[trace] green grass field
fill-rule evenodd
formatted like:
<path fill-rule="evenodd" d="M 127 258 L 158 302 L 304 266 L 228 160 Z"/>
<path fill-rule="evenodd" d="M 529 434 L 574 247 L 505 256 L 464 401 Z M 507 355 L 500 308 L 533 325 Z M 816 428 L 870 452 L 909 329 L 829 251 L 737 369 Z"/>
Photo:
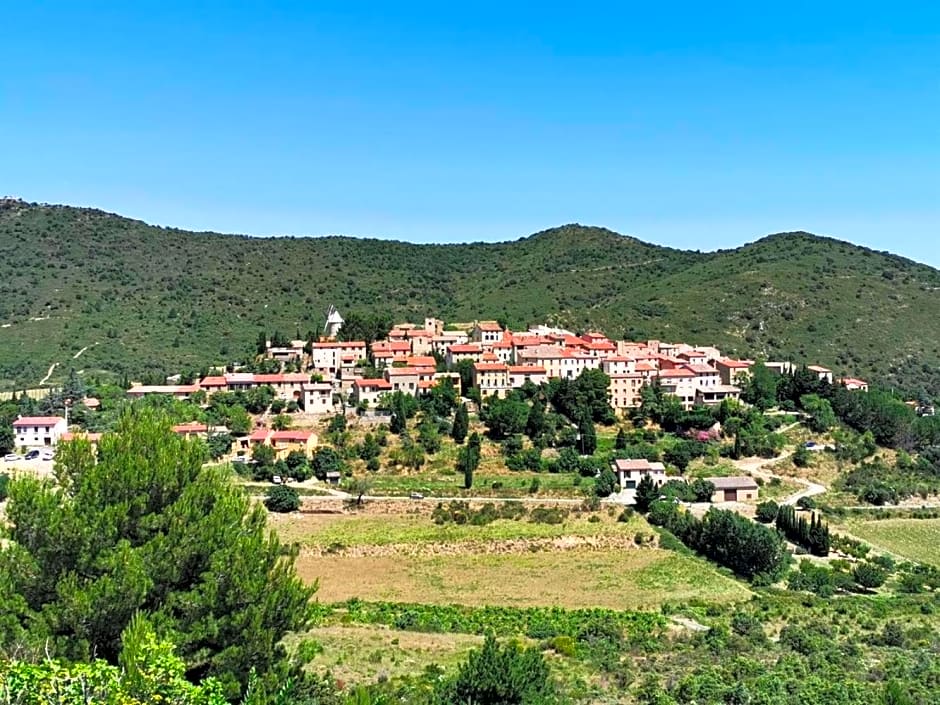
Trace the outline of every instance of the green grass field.
<path fill-rule="evenodd" d="M 908 559 L 940 567 L 940 519 L 885 519 L 868 521 L 856 520 L 848 522 L 845 527 L 847 531 L 879 548 Z"/>

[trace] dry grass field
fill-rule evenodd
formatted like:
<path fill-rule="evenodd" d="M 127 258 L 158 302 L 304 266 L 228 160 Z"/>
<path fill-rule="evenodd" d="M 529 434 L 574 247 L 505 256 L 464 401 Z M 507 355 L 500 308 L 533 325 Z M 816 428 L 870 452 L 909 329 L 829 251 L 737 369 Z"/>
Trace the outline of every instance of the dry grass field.
<path fill-rule="evenodd" d="M 284 540 L 301 545 L 297 568 L 304 580 L 319 582 L 318 600 L 332 603 L 355 597 L 365 600 L 444 604 L 527 606 L 557 606 L 569 608 L 655 609 L 668 601 L 700 600 L 725 602 L 745 599 L 751 594 L 743 584 L 722 574 L 704 560 L 655 547 L 653 529 L 639 516 L 622 523 L 605 510 L 594 514 L 571 512 L 562 524 L 544 524 L 525 520 L 498 520 L 484 526 L 436 524 L 430 519 L 430 507 L 375 502 L 365 512 L 346 514 L 296 514 L 272 516 L 272 523 Z M 643 546 L 636 545 L 637 534 L 646 539 Z"/>

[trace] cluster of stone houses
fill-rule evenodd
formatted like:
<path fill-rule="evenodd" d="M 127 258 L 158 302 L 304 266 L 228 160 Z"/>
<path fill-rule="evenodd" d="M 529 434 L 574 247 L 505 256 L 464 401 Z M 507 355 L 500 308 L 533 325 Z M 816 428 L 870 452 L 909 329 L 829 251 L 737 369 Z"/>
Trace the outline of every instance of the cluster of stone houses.
<path fill-rule="evenodd" d="M 448 377 L 459 390 L 460 376 L 454 371 L 463 360 L 472 362 L 472 384 L 483 397 L 501 396 L 530 382 L 538 384 L 553 378 L 574 379 L 587 369 L 601 369 L 609 378 L 609 400 L 615 411 L 623 413 L 640 405 L 642 387 L 657 381 L 664 391 L 677 397 L 686 410 L 698 405 L 711 406 L 740 397 L 742 384 L 749 377 L 753 361 L 727 358 L 716 348 L 650 340 L 645 342 L 613 341 L 596 331 L 578 335 L 569 331 L 541 326 L 519 333 L 506 329 L 494 321 L 481 321 L 457 330 L 445 330 L 443 321 L 427 317 L 422 325 L 407 323 L 394 325 L 385 338 L 374 342 L 325 340 L 312 343 L 293 341 L 289 347 L 270 347 L 267 354 L 273 359 L 299 362 L 306 371 L 274 374 L 232 373 L 208 377 L 189 385 L 133 386 L 128 395 L 167 394 L 183 399 L 201 390 L 209 395 L 219 391 L 240 391 L 269 385 L 280 399 L 298 401 L 308 413 L 332 413 L 339 396 L 358 406 L 374 407 L 384 394 L 399 391 L 416 396 Z M 850 389 L 868 390 L 866 382 L 850 377 L 837 380 Z M 768 368 L 783 375 L 793 368 L 792 362 L 769 362 Z M 811 365 L 810 370 L 832 384 L 834 379 L 831 369 Z M 380 376 L 363 376 L 366 361 Z"/>
<path fill-rule="evenodd" d="M 335 414 L 339 398 L 361 407 L 375 407 L 383 395 L 398 391 L 417 396 L 447 378 L 460 392 L 461 376 L 455 369 L 466 360 L 472 365 L 471 383 L 483 397 L 502 397 L 530 382 L 537 385 L 553 378 L 574 379 L 587 369 L 601 369 L 609 378 L 609 400 L 615 411 L 622 414 L 640 405 L 642 387 L 657 382 L 665 392 L 676 396 L 687 410 L 697 405 L 712 406 L 741 396 L 741 386 L 751 374 L 752 361 L 727 358 L 716 347 L 698 347 L 682 343 L 614 341 L 597 332 L 578 334 L 541 325 L 520 333 L 509 330 L 494 321 L 480 321 L 448 331 L 440 319 L 426 318 L 422 324 L 403 323 L 393 326 L 384 339 L 370 343 L 334 339 L 343 321 L 337 312 L 327 338 L 311 343 L 297 340 L 284 347 L 268 347 L 268 357 L 291 364 L 305 371 L 268 374 L 234 372 L 207 376 L 190 384 L 134 385 L 127 392 L 132 398 L 160 393 L 184 400 L 198 393 L 238 392 L 269 386 L 280 400 L 297 402 L 308 414 Z M 13 422 L 17 447 L 54 446 L 67 430 L 64 418 L 30 417 Z M 247 452 L 256 442 L 272 445 L 280 455 L 316 444 L 316 437 L 299 431 L 281 432 L 258 429 L 235 452 Z M 836 380 L 850 389 L 867 391 L 869 385 L 861 380 L 847 377 Z M 769 362 L 766 367 L 783 375 L 793 369 L 792 362 Z M 807 368 L 830 383 L 834 383 L 833 371 L 818 365 Z M 379 373 L 366 376 L 366 369 Z M 192 433 L 210 433 L 207 428 Z"/>

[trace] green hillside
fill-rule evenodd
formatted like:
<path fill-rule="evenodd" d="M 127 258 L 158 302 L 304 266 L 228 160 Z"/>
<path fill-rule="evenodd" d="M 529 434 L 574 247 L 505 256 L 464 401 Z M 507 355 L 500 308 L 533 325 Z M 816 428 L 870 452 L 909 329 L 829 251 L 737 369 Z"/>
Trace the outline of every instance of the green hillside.
<path fill-rule="evenodd" d="M 0 388 L 35 386 L 57 362 L 51 381 L 62 378 L 70 368 L 135 375 L 240 359 L 262 328 L 291 335 L 319 329 L 329 303 L 344 311 L 386 311 L 401 319 L 436 315 L 448 320 L 502 317 L 515 327 L 548 320 L 578 328 L 597 327 L 611 335 L 719 344 L 730 353 L 802 358 L 915 391 L 924 386 L 940 396 L 940 329 L 934 317 L 940 306 L 940 272 L 902 258 L 803 233 L 775 235 L 734 250 L 703 254 L 658 247 L 599 228 L 567 225 L 512 242 L 493 244 L 431 245 L 336 237 L 264 239 L 162 228 L 95 210 L 5 201 L 0 208 Z"/>

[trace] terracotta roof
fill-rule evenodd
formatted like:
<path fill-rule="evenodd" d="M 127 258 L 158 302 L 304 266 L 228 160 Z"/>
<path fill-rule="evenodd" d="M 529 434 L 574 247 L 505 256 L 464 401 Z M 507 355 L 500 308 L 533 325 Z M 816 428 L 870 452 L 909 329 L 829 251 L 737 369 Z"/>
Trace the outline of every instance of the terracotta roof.
<path fill-rule="evenodd" d="M 419 380 L 418 385 L 419 389 L 430 389 L 436 384 L 436 380 Z"/>
<path fill-rule="evenodd" d="M 390 367 L 385 370 L 388 376 L 402 376 L 419 375 L 424 368 L 414 367 L 410 366 L 404 367 Z"/>
<path fill-rule="evenodd" d="M 831 373 L 831 369 L 821 366 L 815 365 L 811 365 L 806 368 L 810 371 L 821 373 Z"/>
<path fill-rule="evenodd" d="M 433 356 L 408 356 L 405 360 L 409 366 L 424 367 L 436 367 L 437 361 Z"/>
<path fill-rule="evenodd" d="M 272 441 L 293 441 L 304 442 L 308 441 L 313 434 L 311 431 L 291 430 L 284 430 L 282 431 L 276 431 L 272 432 L 270 437 Z"/>
<path fill-rule="evenodd" d="M 356 378 L 353 383 L 356 386 L 360 388 L 367 388 L 390 389 L 392 385 L 388 380 L 382 379 L 370 379 Z"/>
<path fill-rule="evenodd" d="M 495 331 L 502 331 L 502 327 L 498 323 L 494 322 L 479 322 L 477 325 L 478 329 L 482 331 L 492 332 Z"/>
<path fill-rule="evenodd" d="M 266 429 L 257 429 L 251 433 L 248 437 L 250 441 L 262 442 L 266 441 L 270 433 L 270 431 Z"/>
<path fill-rule="evenodd" d="M 481 347 L 477 344 L 454 344 L 449 347 L 450 353 L 478 353 L 482 352 Z"/>
<path fill-rule="evenodd" d="M 508 367 L 505 363 L 495 362 L 478 362 L 473 365 L 474 370 L 479 372 L 492 371 L 496 372 L 497 371 L 501 372 L 508 371 Z"/>
<path fill-rule="evenodd" d="M 696 373 L 684 367 L 679 367 L 677 368 L 660 370 L 658 376 L 662 378 L 694 378 Z"/>
<path fill-rule="evenodd" d="M 225 387 L 228 383 L 225 376 L 207 376 L 202 379 L 200 383 L 200 387 Z"/>
<path fill-rule="evenodd" d="M 718 363 L 726 367 L 733 368 L 750 368 L 753 363 L 747 361 L 735 360 L 727 358 L 718 361 Z"/>
<path fill-rule="evenodd" d="M 509 366 L 509 372 L 513 374 L 547 374 L 546 370 L 543 367 L 535 365 L 516 365 L 512 366 Z"/>
<path fill-rule="evenodd" d="M 657 370 L 656 366 L 651 363 L 644 361 L 639 361 L 634 368 L 638 371 L 644 371 L 651 372 Z"/>
<path fill-rule="evenodd" d="M 64 418 L 56 416 L 37 416 L 33 417 L 22 417 L 16 420 L 12 424 L 14 428 L 18 427 L 39 426 L 53 426 L 60 422 L 65 422 Z"/>

